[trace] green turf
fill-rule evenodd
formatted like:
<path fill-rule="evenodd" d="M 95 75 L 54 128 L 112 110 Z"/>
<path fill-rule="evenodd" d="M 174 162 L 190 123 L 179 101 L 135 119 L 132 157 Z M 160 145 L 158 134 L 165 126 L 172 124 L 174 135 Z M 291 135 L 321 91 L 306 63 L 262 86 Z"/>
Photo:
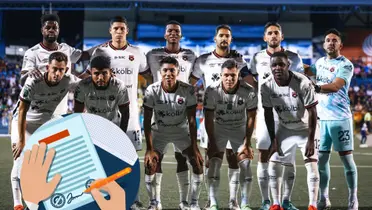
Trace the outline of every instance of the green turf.
<path fill-rule="evenodd" d="M 358 194 L 361 209 L 372 209 L 372 203 L 370 199 L 372 198 L 372 192 L 369 188 L 369 177 L 372 177 L 372 148 L 360 149 L 358 143 L 356 143 L 355 156 L 355 160 L 358 166 L 359 183 Z M 173 156 L 173 147 L 170 147 L 164 161 L 172 163 L 163 164 L 162 197 L 161 195 L 163 209 L 178 209 L 179 197 L 175 173 L 176 169 L 175 160 Z M 10 172 L 12 164 L 12 160 L 10 146 L 10 142 L 0 137 L 0 210 L 8 210 L 12 209 L 12 198 L 10 184 Z M 331 158 L 332 176 L 330 186 L 330 198 L 332 203 L 333 209 L 344 209 L 347 204 L 347 196 L 348 192 L 346 183 L 344 177 L 342 165 L 336 153 L 333 153 Z M 297 177 L 292 199 L 295 205 L 301 209 L 307 209 L 308 200 L 306 178 L 306 172 L 305 168 L 302 164 L 300 153 L 298 151 L 297 156 Z M 223 165 L 221 173 L 220 196 L 220 207 L 226 208 L 228 199 L 227 170 L 227 166 Z M 260 205 L 261 199 L 256 177 L 256 172 L 257 154 L 252 167 L 254 179 L 251 201 L 252 206 L 255 210 Z M 148 200 L 144 184 L 142 180 L 140 188 L 140 195 L 142 203 L 147 204 Z M 207 200 L 207 195 L 204 185 L 203 187 L 200 199 L 200 205 L 203 206 Z M 140 158 L 144 156 L 144 152 L 139 153 Z M 142 178 L 144 176 L 142 169 Z"/>

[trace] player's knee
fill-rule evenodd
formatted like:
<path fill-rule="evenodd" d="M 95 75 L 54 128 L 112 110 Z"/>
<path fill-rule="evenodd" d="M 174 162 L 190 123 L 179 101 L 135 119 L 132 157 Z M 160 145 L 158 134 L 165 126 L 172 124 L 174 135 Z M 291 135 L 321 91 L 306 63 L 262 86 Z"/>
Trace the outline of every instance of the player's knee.
<path fill-rule="evenodd" d="M 198 161 L 194 158 L 196 157 L 189 157 L 190 163 L 193 169 L 193 173 L 196 174 L 203 174 L 203 166 L 200 162 L 199 167 L 198 165 L 196 161 Z"/>
<path fill-rule="evenodd" d="M 266 163 L 269 161 L 269 154 L 270 154 L 269 150 L 265 150 L 259 149 L 259 154 L 258 156 L 259 162 Z"/>
<path fill-rule="evenodd" d="M 175 152 L 175 158 L 177 162 L 177 172 L 187 171 L 188 169 L 187 160 L 188 159 L 184 157 L 181 153 L 177 152 Z"/>
<path fill-rule="evenodd" d="M 339 154 L 339 156 L 344 156 L 352 154 L 352 153 L 351 149 L 350 151 L 342 151 L 338 152 Z"/>
<path fill-rule="evenodd" d="M 222 159 L 217 157 L 214 157 L 210 159 L 209 162 L 208 179 L 211 181 L 218 181 L 220 178 L 220 170 L 222 163 Z"/>
<path fill-rule="evenodd" d="M 252 182 L 252 177 L 251 164 L 251 160 L 250 160 L 247 158 L 244 159 L 238 162 L 240 170 L 240 181 L 243 182 Z"/>
<path fill-rule="evenodd" d="M 232 149 L 226 149 L 226 158 L 228 163 L 228 167 L 232 169 L 237 169 L 239 168 L 238 163 L 237 156 Z"/>
<path fill-rule="evenodd" d="M 318 162 L 318 160 L 316 160 L 318 159 L 308 158 L 304 160 L 305 164 L 308 163 L 314 162 Z"/>

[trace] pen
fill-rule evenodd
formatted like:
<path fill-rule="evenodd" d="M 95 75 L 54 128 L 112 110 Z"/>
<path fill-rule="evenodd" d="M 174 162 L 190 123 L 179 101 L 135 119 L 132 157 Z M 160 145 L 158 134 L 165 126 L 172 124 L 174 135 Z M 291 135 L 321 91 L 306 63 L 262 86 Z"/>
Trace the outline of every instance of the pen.
<path fill-rule="evenodd" d="M 89 193 L 92 189 L 99 188 L 105 185 L 122 177 L 130 173 L 133 170 L 129 167 L 126 168 L 108 177 L 93 184 L 83 192 L 85 193 Z"/>

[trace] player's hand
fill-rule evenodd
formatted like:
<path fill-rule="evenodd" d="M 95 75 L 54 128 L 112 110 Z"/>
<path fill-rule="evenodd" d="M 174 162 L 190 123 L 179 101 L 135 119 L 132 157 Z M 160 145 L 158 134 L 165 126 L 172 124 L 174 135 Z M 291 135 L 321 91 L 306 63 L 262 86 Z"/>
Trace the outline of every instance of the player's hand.
<path fill-rule="evenodd" d="M 47 175 L 54 157 L 55 153 L 55 149 L 50 149 L 46 156 L 44 161 L 44 157 L 46 152 L 46 147 L 47 147 L 45 143 L 41 143 L 40 145 L 35 144 L 32 148 L 32 151 L 28 150 L 25 152 L 24 159 L 21 170 L 20 181 L 23 196 L 24 200 L 37 204 L 42 201 L 50 197 L 55 190 L 57 186 L 61 179 L 61 175 L 59 174 L 55 175 L 49 183 L 47 181 Z"/>
<path fill-rule="evenodd" d="M 198 148 L 196 147 L 198 146 L 194 147 L 192 151 L 193 153 L 193 157 L 195 157 L 196 164 L 199 169 L 201 169 L 203 165 L 204 161 L 200 152 Z"/>
<path fill-rule="evenodd" d="M 35 69 L 33 70 L 28 73 L 29 77 L 36 79 L 42 79 L 42 77 L 43 77 L 41 72 L 37 69 Z"/>
<path fill-rule="evenodd" d="M 13 155 L 14 160 L 16 160 L 21 154 L 25 145 L 25 143 L 20 141 L 18 141 L 18 143 L 14 145 L 12 149 Z"/>
<path fill-rule="evenodd" d="M 159 161 L 159 157 L 157 153 L 153 150 L 147 150 L 145 156 L 145 161 L 144 159 L 145 167 L 149 169 L 150 169 L 155 166 L 158 161 Z"/>
<path fill-rule="evenodd" d="M 275 138 L 274 140 L 271 144 L 269 148 L 269 159 L 276 151 L 279 155 L 280 156 L 284 156 L 284 154 L 281 148 L 281 146 L 277 141 Z"/>
<path fill-rule="evenodd" d="M 237 156 L 240 157 L 238 156 L 243 155 L 247 158 L 251 160 L 253 160 L 254 156 L 254 152 L 253 148 L 249 145 L 244 145 L 241 152 L 239 152 Z"/>
<path fill-rule="evenodd" d="M 112 181 L 98 189 L 92 189 L 91 192 L 92 196 L 95 200 L 100 208 L 100 209 L 105 210 L 119 209 L 122 210 L 126 209 L 126 198 L 124 189 L 119 185 L 118 185 L 116 181 Z M 110 200 L 106 200 L 104 196 L 98 191 L 102 190 L 100 191 L 106 191 L 110 196 Z M 100 180 L 96 180 L 95 182 L 99 181 Z"/>
<path fill-rule="evenodd" d="M 315 151 L 315 145 L 314 140 L 309 140 L 311 141 L 307 141 L 305 153 L 305 156 L 309 158 L 314 155 Z"/>

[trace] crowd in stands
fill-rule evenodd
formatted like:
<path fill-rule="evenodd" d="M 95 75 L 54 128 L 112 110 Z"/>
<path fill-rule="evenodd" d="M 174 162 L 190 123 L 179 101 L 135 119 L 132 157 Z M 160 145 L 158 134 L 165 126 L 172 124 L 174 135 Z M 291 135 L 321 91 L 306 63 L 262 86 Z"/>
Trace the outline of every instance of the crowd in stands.
<path fill-rule="evenodd" d="M 370 115 L 372 112 L 372 82 L 370 82 L 372 77 L 372 68 L 367 66 L 359 59 L 357 60 L 352 60 L 355 67 L 354 77 L 349 88 L 349 93 L 351 108 L 354 114 L 355 127 L 358 131 L 366 121 L 369 131 L 372 131 L 370 119 Z M 0 110 L 1 126 L 6 127 L 9 125 L 9 117 L 16 104 L 21 88 L 19 83 L 20 75 L 21 62 L 13 59 L 0 58 Z M 199 103 L 202 104 L 202 99 L 203 91 L 200 87 L 203 85 L 201 83 L 196 87 L 196 91 Z M 71 113 L 73 109 L 73 94 L 69 94 L 69 112 Z M 141 85 L 140 90 L 140 95 L 144 90 L 145 86 Z M 198 115 L 202 115 L 201 107 L 198 107 Z M 139 105 L 142 105 L 140 98 Z"/>

